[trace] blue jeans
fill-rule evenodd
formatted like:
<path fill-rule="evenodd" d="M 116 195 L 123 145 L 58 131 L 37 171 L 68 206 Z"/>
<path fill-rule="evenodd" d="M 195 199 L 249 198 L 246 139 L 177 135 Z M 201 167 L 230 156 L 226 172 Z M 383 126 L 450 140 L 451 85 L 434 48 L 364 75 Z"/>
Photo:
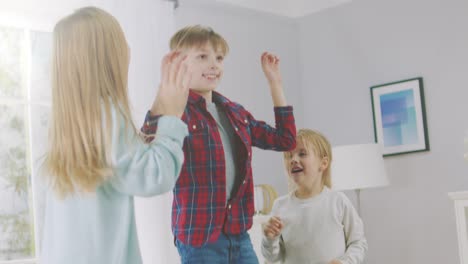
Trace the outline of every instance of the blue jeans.
<path fill-rule="evenodd" d="M 182 264 L 256 264 L 260 264 L 252 245 L 249 234 L 246 232 L 239 235 L 229 235 L 221 234 L 216 242 L 204 245 L 201 247 L 193 247 L 189 245 L 185 245 L 178 240 L 176 240 L 176 246 L 180 255 Z"/>

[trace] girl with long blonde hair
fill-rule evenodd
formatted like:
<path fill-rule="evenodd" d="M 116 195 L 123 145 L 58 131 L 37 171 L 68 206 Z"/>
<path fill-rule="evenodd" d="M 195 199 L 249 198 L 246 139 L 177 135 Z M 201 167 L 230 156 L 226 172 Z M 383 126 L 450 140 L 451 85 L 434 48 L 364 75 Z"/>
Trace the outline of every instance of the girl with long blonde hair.
<path fill-rule="evenodd" d="M 146 144 L 132 123 L 127 90 L 127 80 L 129 64 L 129 48 L 123 32 L 117 20 L 107 12 L 94 7 L 85 7 L 60 20 L 54 28 L 52 71 L 52 116 L 50 128 L 50 145 L 45 161 L 44 167 L 50 189 L 47 195 L 44 234 L 40 263 L 55 264 L 124 263 L 141 264 L 133 206 L 133 195 L 149 196 L 163 193 L 172 189 L 179 175 L 183 161 L 182 147 L 184 138 L 188 133 L 187 126 L 180 120 L 187 101 L 190 75 L 183 57 L 174 52 L 165 56 L 162 63 L 161 84 L 153 104 L 159 116 L 156 138 L 150 144 Z"/>

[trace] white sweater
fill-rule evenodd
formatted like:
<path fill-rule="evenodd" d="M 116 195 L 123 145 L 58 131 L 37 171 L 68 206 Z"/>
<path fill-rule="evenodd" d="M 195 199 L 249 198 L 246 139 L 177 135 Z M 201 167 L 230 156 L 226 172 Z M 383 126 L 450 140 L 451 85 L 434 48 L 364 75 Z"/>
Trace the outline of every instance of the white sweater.
<path fill-rule="evenodd" d="M 363 222 L 347 197 L 342 192 L 335 192 L 325 187 L 319 195 L 306 199 L 298 199 L 293 192 L 277 199 L 274 204 L 271 215 L 280 217 L 284 224 L 281 236 L 274 240 L 270 240 L 264 236 L 262 240 L 262 253 L 267 260 L 273 262 L 280 261 L 285 264 L 326 264 L 333 259 L 338 259 L 344 264 L 359 264 L 363 262 L 367 248 L 367 242 L 364 236 Z"/>

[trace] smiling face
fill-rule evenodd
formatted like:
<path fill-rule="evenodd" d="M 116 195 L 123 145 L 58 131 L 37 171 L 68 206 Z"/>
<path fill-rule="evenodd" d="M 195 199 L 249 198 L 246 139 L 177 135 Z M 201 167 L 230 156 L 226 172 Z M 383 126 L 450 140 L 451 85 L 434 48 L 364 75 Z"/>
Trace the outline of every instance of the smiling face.
<path fill-rule="evenodd" d="M 284 153 L 284 158 L 285 164 L 291 184 L 294 189 L 310 192 L 320 192 L 325 185 L 331 189 L 330 164 L 332 158 L 331 147 L 327 139 L 321 133 L 308 129 L 301 129 L 297 132 L 296 143 L 296 147 L 293 151 Z"/>
<path fill-rule="evenodd" d="M 298 141 L 296 149 L 290 152 L 290 161 L 288 174 L 300 190 L 302 188 L 309 189 L 314 189 L 322 186 L 322 180 L 323 172 L 326 167 L 327 163 L 322 158 L 318 157 L 312 147 L 306 147 L 302 141 Z"/>
<path fill-rule="evenodd" d="M 229 47 L 227 41 L 210 27 L 199 25 L 190 25 L 179 30 L 172 36 L 169 44 L 171 51 L 179 51 L 188 56 L 187 58 L 192 78 L 188 88 L 204 97 L 206 101 L 211 101 L 212 91 L 216 89 L 222 77 L 224 69 L 224 58 L 229 51 Z"/>
<path fill-rule="evenodd" d="M 208 42 L 198 47 L 192 47 L 184 50 L 183 53 L 187 55 L 187 62 L 191 65 L 192 77 L 189 87 L 194 91 L 202 95 L 210 93 L 217 88 L 222 77 L 224 69 L 224 53 L 221 49 L 216 50 L 210 42 Z"/>

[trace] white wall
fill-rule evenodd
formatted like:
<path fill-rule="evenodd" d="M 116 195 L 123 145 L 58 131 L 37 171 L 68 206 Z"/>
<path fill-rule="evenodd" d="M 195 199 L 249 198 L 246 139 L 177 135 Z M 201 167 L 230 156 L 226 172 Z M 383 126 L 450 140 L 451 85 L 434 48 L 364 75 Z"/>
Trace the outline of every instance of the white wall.
<path fill-rule="evenodd" d="M 327 135 L 334 145 L 374 142 L 369 86 L 419 76 L 424 78 L 427 117 L 431 151 L 385 158 L 391 183 L 389 187 L 361 191 L 361 208 L 370 247 L 367 264 L 420 263 L 437 264 L 458 262 L 455 228 L 454 210 L 446 192 L 468 189 L 468 166 L 463 160 L 463 137 L 468 126 L 468 120 L 464 116 L 468 111 L 468 91 L 464 77 L 468 69 L 468 34 L 466 29 L 468 4 L 465 0 L 354 0 L 353 2 L 306 17 L 296 22 L 269 15 L 216 5 L 193 5 L 183 2 L 176 12 L 176 29 L 188 24 L 209 25 L 226 37 L 232 49 L 226 61 L 225 77 L 218 91 L 241 103 L 258 118 L 273 123 L 272 104 L 258 59 L 263 50 L 269 50 L 280 55 L 287 99 L 294 106 L 298 127 L 304 126 L 319 129 Z M 132 101 L 138 101 L 136 112 L 137 125 L 156 91 L 150 87 L 157 84 L 158 73 L 151 74 L 153 68 L 157 68 L 160 55 L 145 56 L 145 50 L 151 52 L 154 39 L 149 42 L 144 33 L 147 28 L 141 27 L 142 31 L 134 31 L 128 35 L 135 61 L 145 71 L 138 73 L 150 77 L 143 79 L 135 78 L 133 84 L 138 89 L 131 93 Z M 254 175 L 256 183 L 270 183 L 283 195 L 286 191 L 281 154 L 257 150 L 254 154 Z M 51 27 L 49 22 L 42 27 Z"/>
<path fill-rule="evenodd" d="M 374 142 L 370 86 L 420 76 L 424 78 L 426 109 L 431 151 L 385 158 L 391 186 L 383 188 L 362 190 L 361 195 L 361 208 L 370 247 L 367 260 L 368 264 L 421 263 L 437 264 L 444 263 L 458 263 L 457 243 L 453 205 L 447 196 L 448 192 L 468 189 L 468 166 L 463 160 L 463 138 L 468 127 L 468 120 L 462 115 L 468 112 L 466 81 L 464 77 L 468 71 L 468 36 L 466 32 L 468 3 L 463 0 L 355 0 L 350 3 L 320 12 L 295 21 L 218 5 L 188 6 L 183 2 L 176 14 L 176 28 L 195 23 L 209 25 L 226 37 L 233 49 L 226 62 L 226 74 L 219 90 L 233 99 L 242 103 L 259 118 L 271 121 L 271 103 L 257 58 L 263 49 L 269 49 L 281 55 L 288 99 L 295 106 L 298 125 L 318 129 L 325 133 L 334 145 Z M 281 194 L 285 193 L 281 157 L 276 153 L 258 151 L 254 157 L 254 176 L 257 183 L 267 182 L 274 185 Z"/>
<path fill-rule="evenodd" d="M 294 106 L 296 118 L 300 124 L 301 117 L 299 77 L 299 62 L 297 26 L 289 20 L 261 13 L 215 4 L 192 4 L 188 1 L 183 1 L 175 13 L 177 30 L 187 25 L 198 24 L 209 26 L 226 38 L 230 47 L 230 52 L 226 58 L 224 76 L 220 86 L 217 90 L 232 100 L 240 103 L 253 114 L 255 118 L 266 121 L 274 125 L 273 105 L 266 80 L 261 69 L 260 56 L 263 51 L 271 51 L 279 56 L 285 92 L 288 103 Z M 283 172 L 282 157 L 279 153 L 271 151 L 255 150 L 253 154 L 253 171 L 255 184 L 269 183 L 282 193 L 286 192 L 286 179 Z"/>
<path fill-rule="evenodd" d="M 390 187 L 362 190 L 361 195 L 362 214 L 369 243 L 368 263 L 390 264 L 399 263 L 454 264 L 459 262 L 458 258 L 454 212 L 453 206 L 446 193 L 452 191 L 468 189 L 468 165 L 463 160 L 463 137 L 468 126 L 467 111 L 468 90 L 466 78 L 468 70 L 468 34 L 466 28 L 468 21 L 468 2 L 463 0 L 356 0 L 347 4 L 299 20 L 303 97 L 303 115 L 310 118 L 304 120 L 305 126 L 322 130 L 335 145 L 374 142 L 373 125 L 369 86 L 420 76 L 423 77 L 429 137 L 431 150 L 427 152 L 388 157 L 385 160 L 391 183 Z"/>

